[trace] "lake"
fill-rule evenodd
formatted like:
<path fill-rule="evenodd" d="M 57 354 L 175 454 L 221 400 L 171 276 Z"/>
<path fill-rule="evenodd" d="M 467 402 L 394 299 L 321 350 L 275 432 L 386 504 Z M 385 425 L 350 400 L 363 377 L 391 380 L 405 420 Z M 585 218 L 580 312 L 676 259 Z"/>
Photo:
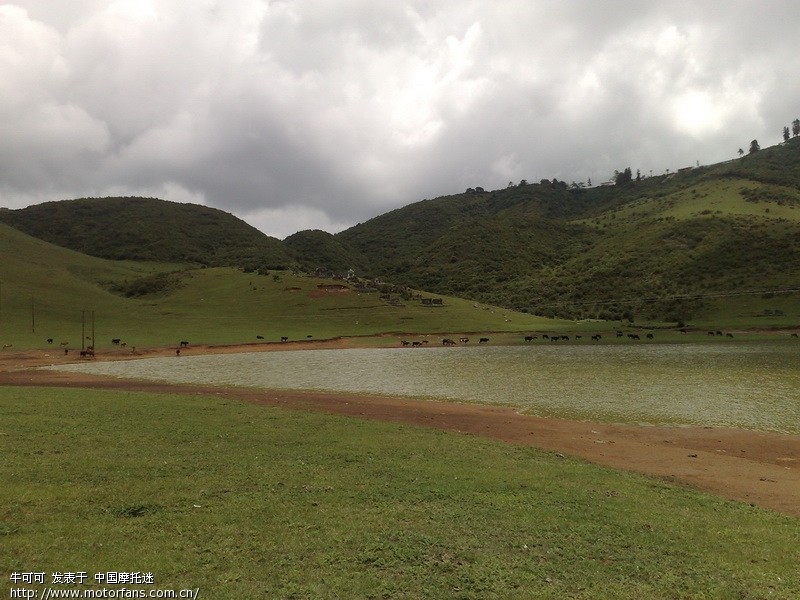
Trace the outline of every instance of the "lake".
<path fill-rule="evenodd" d="M 98 362 L 49 367 L 60 370 L 183 383 L 230 385 L 269 389 L 338 391 L 498 404 L 517 407 L 527 414 L 595 421 L 652 424 L 728 426 L 800 434 L 800 345 L 783 342 L 744 343 L 569 345 L 540 345 L 497 347 L 447 347 L 287 351 L 158 358 L 113 362 Z"/>

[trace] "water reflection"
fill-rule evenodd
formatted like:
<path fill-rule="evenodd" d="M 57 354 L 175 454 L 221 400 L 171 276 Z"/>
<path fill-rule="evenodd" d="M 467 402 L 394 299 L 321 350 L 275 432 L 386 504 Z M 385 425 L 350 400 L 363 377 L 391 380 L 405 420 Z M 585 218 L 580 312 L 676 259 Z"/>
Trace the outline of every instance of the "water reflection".
<path fill-rule="evenodd" d="M 745 344 L 715 344 L 554 346 L 323 350 L 218 355 L 70 365 L 56 368 L 125 377 L 154 379 L 182 383 L 201 383 L 281 389 L 325 390 L 396 395 L 512 405 L 532 414 L 602 421 L 662 424 L 706 424 L 800 433 L 800 346 L 777 343 L 749 343 Z"/>

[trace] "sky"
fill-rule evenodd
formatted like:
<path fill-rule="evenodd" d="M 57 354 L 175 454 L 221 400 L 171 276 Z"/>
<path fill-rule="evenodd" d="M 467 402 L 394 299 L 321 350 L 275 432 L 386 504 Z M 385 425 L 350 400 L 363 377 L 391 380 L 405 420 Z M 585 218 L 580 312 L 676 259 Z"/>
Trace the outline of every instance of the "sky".
<path fill-rule="evenodd" d="M 334 233 L 409 203 L 478 187 L 495 190 L 524 179 L 600 183 L 627 167 L 646 175 L 732 159 L 755 138 L 763 148 L 781 142 L 783 128 L 800 116 L 800 4 L 795 0 L 480 0 L 0 0 L 0 207 L 19 208 L 41 202 L 83 197 L 146 196 L 219 208 L 280 239 L 303 229 L 320 229 Z"/>

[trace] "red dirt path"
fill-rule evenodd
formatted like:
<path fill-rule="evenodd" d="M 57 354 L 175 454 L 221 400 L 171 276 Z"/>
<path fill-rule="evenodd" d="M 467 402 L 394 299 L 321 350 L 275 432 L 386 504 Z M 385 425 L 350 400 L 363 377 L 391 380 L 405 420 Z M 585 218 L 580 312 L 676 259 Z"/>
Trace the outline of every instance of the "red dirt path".
<path fill-rule="evenodd" d="M 650 427 L 582 422 L 520 415 L 511 408 L 338 393 L 305 393 L 289 391 L 258 391 L 207 386 L 178 385 L 97 377 L 80 374 L 33 369 L 42 365 L 76 362 L 76 356 L 64 356 L 56 349 L 49 352 L 35 350 L 0 354 L 0 385 L 13 386 L 77 387 L 189 394 L 213 394 L 260 404 L 423 426 L 498 439 L 509 443 L 536 447 L 583 458 L 596 464 L 645 474 L 742 502 L 768 508 L 800 518 L 800 436 L 732 429 L 700 427 Z M 353 340 L 336 340 L 328 342 L 315 342 L 184 348 L 181 355 L 297 349 L 352 347 Z M 137 351 L 137 357 L 175 356 L 175 347 Z M 97 359 L 118 360 L 132 358 L 130 349 L 106 353 Z"/>

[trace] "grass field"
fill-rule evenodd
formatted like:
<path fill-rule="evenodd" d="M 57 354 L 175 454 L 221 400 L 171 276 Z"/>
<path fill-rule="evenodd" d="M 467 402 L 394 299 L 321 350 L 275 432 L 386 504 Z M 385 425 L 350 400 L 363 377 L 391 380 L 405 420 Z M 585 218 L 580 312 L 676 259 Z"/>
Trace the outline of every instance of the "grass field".
<path fill-rule="evenodd" d="M 0 433 L 0 571 L 88 571 L 153 572 L 157 588 L 200 588 L 202 598 L 791 598 L 800 596 L 800 521 L 639 476 L 608 470 L 558 455 L 452 433 L 263 407 L 214 398 L 80 390 L 0 388 L 0 410 L 4 416 Z"/>

